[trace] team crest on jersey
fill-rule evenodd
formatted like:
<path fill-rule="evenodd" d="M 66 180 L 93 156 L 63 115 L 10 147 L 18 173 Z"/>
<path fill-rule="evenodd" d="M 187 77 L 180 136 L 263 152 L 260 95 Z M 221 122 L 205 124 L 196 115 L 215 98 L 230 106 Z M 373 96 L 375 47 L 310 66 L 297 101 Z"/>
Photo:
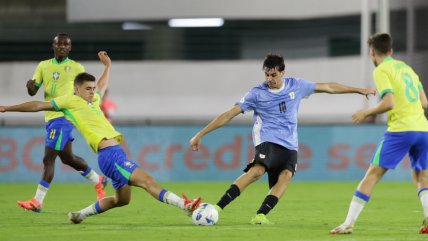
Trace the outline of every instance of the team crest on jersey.
<path fill-rule="evenodd" d="M 64 68 L 65 72 L 69 72 L 71 70 L 71 66 L 65 66 Z"/>
<path fill-rule="evenodd" d="M 58 72 L 54 72 L 53 74 L 53 78 L 54 80 L 58 80 L 60 76 L 60 73 Z"/>
<path fill-rule="evenodd" d="M 291 99 L 295 99 L 295 92 L 291 92 L 290 91 L 289 96 Z"/>

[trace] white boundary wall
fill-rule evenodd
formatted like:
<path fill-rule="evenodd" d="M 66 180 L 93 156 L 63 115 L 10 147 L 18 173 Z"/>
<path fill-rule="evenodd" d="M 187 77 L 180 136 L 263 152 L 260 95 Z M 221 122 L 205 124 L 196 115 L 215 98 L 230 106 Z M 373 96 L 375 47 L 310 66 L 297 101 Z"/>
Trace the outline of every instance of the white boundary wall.
<path fill-rule="evenodd" d="M 250 88 L 264 81 L 264 76 L 262 70 L 262 60 L 258 61 L 139 61 L 123 62 L 114 60 L 111 75 L 110 95 L 117 103 L 119 107 L 113 118 L 119 121 L 153 122 L 151 121 L 192 123 L 200 121 L 206 121 L 229 108 L 245 94 Z M 372 82 L 361 78 L 361 61 L 359 57 L 347 57 L 343 58 L 324 58 L 286 61 L 286 75 L 305 79 L 317 82 L 328 82 L 332 81 L 355 86 L 363 87 Z M 364 97 L 357 95 L 337 95 L 315 94 L 307 100 L 303 100 L 300 111 L 300 119 L 304 122 L 350 122 L 352 113 L 368 104 Z M 25 86 L 27 80 L 31 78 L 37 62 L 0 63 L 0 73 L 2 77 L 0 81 L 0 104 L 12 104 L 28 100 L 43 99 L 43 92 L 39 91 L 36 98 L 30 98 L 27 94 Z M 7 124 L 34 123 L 42 123 L 42 113 L 8 113 L 0 115 L 0 121 Z M 95 62 L 82 62 L 87 71 L 97 76 L 102 72 L 102 63 Z M 248 122 L 251 118 L 251 113 L 237 119 L 238 122 Z"/>

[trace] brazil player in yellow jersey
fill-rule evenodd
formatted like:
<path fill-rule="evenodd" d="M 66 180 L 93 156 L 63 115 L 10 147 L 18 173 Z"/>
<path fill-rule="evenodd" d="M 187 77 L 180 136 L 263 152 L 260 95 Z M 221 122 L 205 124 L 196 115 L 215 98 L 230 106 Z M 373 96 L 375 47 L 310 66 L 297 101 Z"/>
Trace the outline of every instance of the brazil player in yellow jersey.
<path fill-rule="evenodd" d="M 353 232 L 353 227 L 358 217 L 365 205 L 369 200 L 375 185 L 389 169 L 394 169 L 401 161 L 409 153 L 413 177 L 423 209 L 424 219 L 419 233 L 428 234 L 428 183 L 427 179 L 428 159 L 428 122 L 423 111 L 428 107 L 428 102 L 418 75 L 405 62 L 392 58 L 392 37 L 386 33 L 377 33 L 369 38 L 370 56 L 376 67 L 373 74 L 376 86 L 381 99 L 376 106 L 358 111 L 353 116 L 353 122 L 359 123 L 366 117 L 387 112 L 388 116 L 388 128 L 373 157 L 370 165 L 364 177 L 359 184 L 351 201 L 347 216 L 343 224 L 330 231 L 330 234 L 349 234 Z"/>
<path fill-rule="evenodd" d="M 43 173 L 34 197 L 27 201 L 18 201 L 18 205 L 27 210 L 31 210 L 36 212 L 40 212 L 43 205 L 43 202 L 54 176 L 55 160 L 58 155 L 63 163 L 70 166 L 80 173 L 80 174 L 94 183 L 94 187 L 97 193 L 97 199 L 102 199 L 105 195 L 105 187 L 107 180 L 106 178 L 97 174 L 81 157 L 77 156 L 72 153 L 72 142 L 74 139 L 72 136 L 73 125 L 65 118 L 63 112 L 47 111 L 45 117 L 46 126 L 45 149 L 43 160 Z M 54 54 L 54 58 L 46 60 L 40 62 L 36 69 L 32 80 L 27 81 L 27 88 L 29 95 L 34 96 L 43 85 L 44 88 L 44 97 L 47 102 L 57 97 L 73 95 L 74 87 L 74 79 L 76 75 L 84 71 L 84 67 L 79 63 L 68 58 L 71 47 L 71 40 L 68 34 L 62 33 L 55 36 L 53 40 L 52 46 Z"/>
<path fill-rule="evenodd" d="M 69 217 L 70 221 L 75 224 L 82 222 L 86 217 L 104 212 L 110 209 L 126 205 L 130 202 L 131 196 L 131 186 L 136 186 L 144 189 L 153 197 L 160 201 L 183 209 L 189 216 L 199 205 L 203 199 L 199 198 L 189 200 L 183 194 L 183 199 L 172 192 L 162 188 L 157 184 L 151 176 L 138 166 L 135 162 L 128 160 L 125 153 L 120 145 L 124 139 L 121 133 L 117 132 L 103 114 L 100 108 L 100 101 L 106 90 L 109 82 L 109 78 L 111 61 L 106 52 L 100 51 L 98 54 L 100 59 L 106 67 L 96 85 L 95 81 L 95 77 L 87 73 L 81 73 L 76 76 L 74 83 L 74 87 L 75 95 L 67 95 L 55 98 L 50 101 L 34 101 L 12 106 L 0 106 L 0 112 L 13 111 L 27 112 L 46 111 L 56 111 L 64 113 L 65 115 L 82 134 L 87 143 L 95 153 L 98 153 L 98 164 L 102 172 L 108 177 L 112 179 L 112 184 L 116 192 L 114 196 L 106 197 L 77 212 L 70 212 Z"/>

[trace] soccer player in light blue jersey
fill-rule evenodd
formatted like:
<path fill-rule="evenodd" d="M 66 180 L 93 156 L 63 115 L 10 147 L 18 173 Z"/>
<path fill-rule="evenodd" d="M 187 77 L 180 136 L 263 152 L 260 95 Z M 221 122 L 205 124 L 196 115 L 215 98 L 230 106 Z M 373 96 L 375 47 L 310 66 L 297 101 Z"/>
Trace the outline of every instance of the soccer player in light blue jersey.
<path fill-rule="evenodd" d="M 193 137 L 189 143 L 193 151 L 197 151 L 201 143 L 201 138 L 208 133 L 226 124 L 239 114 L 244 112 L 253 111 L 254 123 L 252 135 L 255 148 L 255 157 L 246 167 L 243 174 L 237 178 L 216 205 L 217 210 L 221 211 L 238 196 L 252 183 L 259 179 L 264 173 L 268 172 L 269 191 L 255 217 L 251 220 L 251 224 L 272 224 L 266 216 L 275 206 L 284 193 L 296 170 L 298 145 L 297 122 L 297 115 L 301 100 L 309 96 L 313 93 L 325 93 L 334 94 L 355 93 L 367 96 L 371 94 L 375 96 L 376 90 L 372 88 L 356 88 L 332 82 L 328 83 L 316 83 L 305 80 L 285 76 L 285 66 L 283 56 L 270 54 L 265 59 L 263 65 L 265 80 L 262 84 L 253 88 L 238 102 L 230 109 L 219 115 Z"/>

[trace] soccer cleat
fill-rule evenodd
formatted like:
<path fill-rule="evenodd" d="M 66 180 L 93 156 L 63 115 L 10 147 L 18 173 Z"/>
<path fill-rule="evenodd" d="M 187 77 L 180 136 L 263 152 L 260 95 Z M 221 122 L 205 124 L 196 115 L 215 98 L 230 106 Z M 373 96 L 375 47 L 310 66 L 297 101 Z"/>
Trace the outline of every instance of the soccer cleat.
<path fill-rule="evenodd" d="M 253 217 L 250 223 L 252 224 L 256 224 L 267 225 L 274 224 L 274 223 L 268 220 L 265 214 L 259 213 L 261 214 L 257 214 L 254 218 Z"/>
<path fill-rule="evenodd" d="M 41 210 L 43 206 L 43 204 L 38 202 L 35 198 L 33 198 L 28 201 L 17 201 L 17 204 L 26 210 L 27 210 L 39 213 Z"/>
<path fill-rule="evenodd" d="M 195 199 L 188 199 L 186 195 L 184 194 L 182 194 L 182 196 L 184 200 L 184 208 L 186 215 L 191 216 L 194 210 L 195 210 L 199 207 L 202 202 L 202 198 L 200 197 L 199 197 Z"/>
<path fill-rule="evenodd" d="M 352 225 L 348 225 L 342 224 L 337 227 L 333 229 L 328 233 L 331 234 L 352 234 L 353 230 L 353 226 Z"/>
<path fill-rule="evenodd" d="M 81 223 L 84 219 L 81 215 L 80 212 L 69 212 L 68 215 L 69 219 L 72 224 L 77 224 Z"/>
<path fill-rule="evenodd" d="M 94 185 L 94 188 L 97 193 L 97 201 L 98 201 L 104 198 L 106 194 L 105 188 L 106 188 L 108 181 L 106 177 L 102 176 L 99 177 L 99 181 L 98 183 Z"/>
<path fill-rule="evenodd" d="M 428 218 L 425 218 L 423 221 L 422 226 L 420 228 L 419 233 L 422 234 L 428 234 L 428 228 L 427 223 L 428 225 L 428 220 L 427 220 Z"/>
<path fill-rule="evenodd" d="M 219 214 L 223 209 L 221 207 L 216 204 L 215 206 L 214 204 L 214 207 L 217 211 Z"/>

